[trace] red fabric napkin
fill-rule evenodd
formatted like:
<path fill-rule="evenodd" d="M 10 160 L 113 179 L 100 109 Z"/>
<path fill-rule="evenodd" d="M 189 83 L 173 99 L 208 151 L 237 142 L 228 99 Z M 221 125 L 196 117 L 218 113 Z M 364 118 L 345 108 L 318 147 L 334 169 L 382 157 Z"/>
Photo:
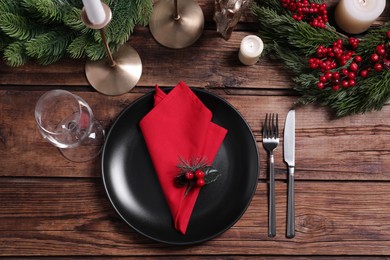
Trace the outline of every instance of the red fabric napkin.
<path fill-rule="evenodd" d="M 175 177 L 181 172 L 177 166 L 180 158 L 187 160 L 196 157 L 204 157 L 209 165 L 211 165 L 227 132 L 227 130 L 211 122 L 212 116 L 211 112 L 197 97 L 184 82 L 181 82 L 166 95 L 157 85 L 154 97 L 154 107 L 140 122 L 140 126 L 149 152 L 161 186 L 173 218 L 175 228 L 183 234 L 185 234 L 194 206 L 201 188 L 197 187 L 191 188 L 187 194 L 185 194 L 187 187 L 178 187 L 175 183 Z"/>

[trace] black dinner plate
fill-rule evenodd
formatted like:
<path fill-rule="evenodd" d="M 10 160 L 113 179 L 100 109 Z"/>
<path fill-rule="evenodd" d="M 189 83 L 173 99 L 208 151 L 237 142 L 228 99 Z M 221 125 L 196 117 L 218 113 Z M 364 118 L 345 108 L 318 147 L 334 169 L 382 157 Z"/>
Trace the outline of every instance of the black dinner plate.
<path fill-rule="evenodd" d="M 199 243 L 211 239 L 227 230 L 238 221 L 249 205 L 257 186 L 257 182 L 259 174 L 259 159 L 256 141 L 248 125 L 236 109 L 220 97 L 203 90 L 193 89 L 194 92 L 200 99 L 213 113 L 212 121 L 229 130 L 212 165 L 222 173 L 217 181 L 203 187 L 200 192 L 192 214 L 186 234 L 182 235 L 174 227 L 171 215 L 160 186 L 139 125 L 140 120 L 153 108 L 153 97 L 154 91 L 147 94 L 132 103 L 122 111 L 109 131 L 103 150 L 102 159 L 102 176 L 106 191 L 113 206 L 126 223 L 138 232 L 154 240 L 169 244 L 184 245 Z"/>

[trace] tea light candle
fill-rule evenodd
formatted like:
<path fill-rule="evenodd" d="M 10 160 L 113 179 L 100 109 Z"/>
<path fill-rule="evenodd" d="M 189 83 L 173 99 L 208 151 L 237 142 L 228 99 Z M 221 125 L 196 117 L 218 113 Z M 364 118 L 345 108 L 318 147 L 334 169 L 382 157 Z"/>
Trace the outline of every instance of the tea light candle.
<path fill-rule="evenodd" d="M 261 54 L 264 48 L 264 45 L 262 40 L 258 37 L 254 35 L 249 35 L 245 37 L 244 37 L 240 45 L 239 55 L 239 59 L 243 64 L 248 65 L 253 65 L 258 61 Z"/>
<path fill-rule="evenodd" d="M 367 30 L 372 24 L 381 14 L 385 10 L 386 0 L 340 0 L 340 1 L 336 8 L 335 13 L 335 20 L 338 26 L 343 30 L 348 33 L 354 34 L 358 34 L 363 32 Z"/>
<path fill-rule="evenodd" d="M 102 4 L 100 0 L 82 0 L 88 19 L 92 24 L 97 25 L 103 24 L 106 18 L 106 15 Z"/>

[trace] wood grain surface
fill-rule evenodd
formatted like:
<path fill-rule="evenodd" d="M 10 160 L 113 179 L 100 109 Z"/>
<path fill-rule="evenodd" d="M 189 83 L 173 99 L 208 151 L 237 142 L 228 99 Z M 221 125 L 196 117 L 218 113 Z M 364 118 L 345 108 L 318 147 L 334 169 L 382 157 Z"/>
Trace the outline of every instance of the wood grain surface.
<path fill-rule="evenodd" d="M 255 66 L 243 66 L 238 59 L 238 49 L 243 36 L 256 33 L 257 19 L 249 11 L 245 13 L 229 41 L 223 40 L 216 32 L 213 20 L 214 0 L 198 0 L 206 19 L 205 31 L 199 41 L 186 49 L 174 50 L 163 47 L 154 40 L 147 27 L 137 27 L 128 43 L 139 52 L 143 65 L 142 76 L 136 88 L 129 93 L 113 97 L 99 94 L 89 85 L 84 73 L 85 60 L 64 59 L 50 66 L 39 66 L 32 61 L 23 67 L 11 68 L 0 61 L 0 259 L 9 257 L 37 259 L 105 258 L 110 259 L 134 258 L 199 259 L 253 259 L 303 259 L 310 258 L 327 259 L 336 257 L 368 259 L 390 255 L 390 108 L 387 104 L 381 111 L 335 119 L 326 108 L 317 105 L 293 106 L 298 96 L 293 90 L 289 72 L 280 64 L 263 57 Z M 181 79 L 192 87 L 207 89 L 225 99 L 238 110 L 248 123 L 257 141 L 260 159 L 260 174 L 255 195 L 247 211 L 233 227 L 214 239 L 194 246 L 172 246 L 153 241 L 136 232 L 117 215 L 106 194 L 101 177 L 100 159 L 84 163 L 75 163 L 65 160 L 55 148 L 40 136 L 34 118 L 34 107 L 39 97 L 48 90 L 65 89 L 83 97 L 90 105 L 96 117 L 108 130 L 122 110 L 142 95 L 153 90 L 155 84 L 165 87 L 174 87 Z M 279 113 L 281 127 L 289 109 L 296 108 L 296 209 L 296 238 L 290 239 L 285 237 L 287 200 L 287 167 L 283 160 L 282 145 L 275 151 L 277 235 L 274 239 L 267 236 L 268 216 L 267 154 L 262 146 L 261 128 L 266 112 Z M 390 4 L 377 23 L 389 20 Z M 326 1 L 333 7 L 338 1 Z"/>

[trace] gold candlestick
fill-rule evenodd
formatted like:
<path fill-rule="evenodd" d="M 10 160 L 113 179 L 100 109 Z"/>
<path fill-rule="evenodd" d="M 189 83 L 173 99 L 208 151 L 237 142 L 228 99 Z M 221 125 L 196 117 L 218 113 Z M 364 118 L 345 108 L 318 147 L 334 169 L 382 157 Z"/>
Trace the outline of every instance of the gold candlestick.
<path fill-rule="evenodd" d="M 160 0 L 154 5 L 152 16 L 149 23 L 149 26 L 151 33 L 157 42 L 167 47 L 176 49 L 188 47 L 194 43 L 202 34 L 204 26 L 204 17 L 201 7 L 193 0 L 181 0 L 178 5 L 178 0 Z"/>
<path fill-rule="evenodd" d="M 107 59 L 103 59 L 96 61 L 87 60 L 85 67 L 86 76 L 90 84 L 99 92 L 108 95 L 120 95 L 128 92 L 137 85 L 142 73 L 142 62 L 136 50 L 126 43 L 120 47 L 118 51 L 112 54 L 106 39 L 105 28 L 112 18 L 111 10 L 108 5 L 102 3 L 106 15 L 106 19 L 103 24 L 96 25 L 91 23 L 86 15 L 85 8 L 83 8 L 81 18 L 86 26 L 92 29 L 99 29 L 105 49 L 107 55 Z"/>

